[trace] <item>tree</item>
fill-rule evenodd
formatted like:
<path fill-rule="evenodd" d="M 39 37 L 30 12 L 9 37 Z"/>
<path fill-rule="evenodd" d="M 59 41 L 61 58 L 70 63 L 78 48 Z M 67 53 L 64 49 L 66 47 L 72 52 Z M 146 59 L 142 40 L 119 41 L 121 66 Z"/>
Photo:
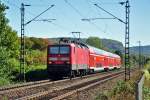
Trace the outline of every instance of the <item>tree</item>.
<path fill-rule="evenodd" d="M 124 62 L 123 58 L 124 60 L 122 52 L 120 50 L 116 50 L 114 53 L 118 55 L 118 57 L 119 55 L 122 60 L 120 61 L 123 63 Z"/>
<path fill-rule="evenodd" d="M 11 27 L 7 25 L 5 30 L 7 35 L 5 35 L 5 39 L 1 42 L 4 44 L 2 45 L 6 47 L 7 51 L 10 51 L 10 55 L 12 59 L 14 57 L 17 58 L 19 57 L 19 38 L 18 40 L 17 32 L 13 30 L 12 29 Z"/>
<path fill-rule="evenodd" d="M 5 16 L 5 9 L 9 8 L 7 7 L 3 4 L 0 2 L 0 46 L 3 48 L 5 48 L 7 52 L 10 52 L 11 57 L 18 57 L 19 53 L 19 44 L 17 34 L 17 32 L 13 30 L 12 29 L 8 24 L 8 20 Z"/>
<path fill-rule="evenodd" d="M 6 7 L 5 5 L 0 2 L 0 80 L 3 80 L 8 77 L 10 73 L 8 63 L 9 54 L 11 53 L 7 52 L 7 47 L 5 46 L 3 41 L 5 40 L 5 36 L 7 35 L 5 29 L 8 22 L 8 20 L 6 19 L 4 11 L 5 11 Z M 1 82 L 0 84 L 1 86 Z"/>
<path fill-rule="evenodd" d="M 30 38 L 26 37 L 25 40 L 25 48 L 30 50 L 31 48 L 32 50 L 32 46 L 34 45 L 34 43 Z"/>
<path fill-rule="evenodd" d="M 100 49 L 102 48 L 102 43 L 100 39 L 101 38 L 95 37 L 89 37 L 86 41 L 88 44 L 97 48 L 101 48 Z"/>
<path fill-rule="evenodd" d="M 33 42 L 32 49 L 35 50 L 45 50 L 47 47 L 47 45 L 51 44 L 49 40 L 47 39 L 45 39 L 32 37 L 29 39 Z"/>
<path fill-rule="evenodd" d="M 13 69 L 11 65 L 12 62 L 9 62 L 9 59 L 16 58 L 18 58 L 19 52 L 19 46 L 18 41 L 17 32 L 13 30 L 12 29 L 8 24 L 9 21 L 8 20 L 5 15 L 5 10 L 9 7 L 6 7 L 0 0 L 0 86 L 1 84 L 1 80 L 9 79 L 8 80 L 8 82 L 11 77 L 12 77 L 12 73 L 11 75 Z"/>

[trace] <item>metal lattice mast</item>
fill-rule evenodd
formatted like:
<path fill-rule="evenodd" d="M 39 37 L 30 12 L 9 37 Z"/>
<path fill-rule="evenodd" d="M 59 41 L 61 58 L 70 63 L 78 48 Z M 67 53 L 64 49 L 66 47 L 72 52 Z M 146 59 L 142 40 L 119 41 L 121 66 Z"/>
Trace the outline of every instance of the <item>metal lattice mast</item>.
<path fill-rule="evenodd" d="M 20 76 L 22 73 L 22 69 L 23 71 L 23 75 L 24 73 L 23 78 L 25 81 L 25 43 L 24 30 L 24 12 L 25 14 L 24 9 L 24 5 L 22 2 L 21 7 L 21 42 L 20 55 Z"/>
<path fill-rule="evenodd" d="M 126 18 L 125 31 L 125 81 L 128 80 L 130 80 L 130 52 L 129 47 L 130 49 L 130 44 L 129 39 L 130 41 L 129 30 L 129 19 L 130 9 L 129 0 L 126 1 L 126 7 L 125 5 L 126 9 Z"/>
<path fill-rule="evenodd" d="M 25 32 L 25 28 L 24 30 L 25 25 L 26 25 L 32 22 L 33 21 L 34 21 L 43 14 L 47 11 L 53 7 L 55 6 L 53 5 L 52 5 L 42 12 L 32 19 L 26 23 L 24 22 L 25 8 L 23 7 L 28 6 L 32 6 L 30 5 L 26 5 L 22 3 L 21 6 L 21 40 L 20 55 L 20 76 L 23 72 L 23 79 L 25 82 L 25 34 L 24 36 Z M 44 19 L 39 21 L 46 21 L 50 22 L 50 20 L 56 20 L 54 19 Z"/>
<path fill-rule="evenodd" d="M 121 22 L 125 24 L 125 56 L 124 60 L 125 64 L 125 81 L 128 80 L 130 80 L 130 49 L 129 51 L 130 47 L 130 44 L 129 39 L 130 41 L 129 32 L 129 21 L 130 7 L 129 0 L 126 0 L 126 2 L 121 2 L 118 4 L 124 5 L 125 3 L 125 14 L 126 12 L 125 19 L 126 19 L 125 22 L 121 19 L 117 17 L 108 11 L 101 7 L 97 4 L 94 4 L 94 5 L 105 12 L 113 17 L 114 18 L 96 18 L 97 19 L 116 19 Z M 95 20 L 95 18 L 93 19 L 83 19 L 81 20 L 85 21 Z"/>

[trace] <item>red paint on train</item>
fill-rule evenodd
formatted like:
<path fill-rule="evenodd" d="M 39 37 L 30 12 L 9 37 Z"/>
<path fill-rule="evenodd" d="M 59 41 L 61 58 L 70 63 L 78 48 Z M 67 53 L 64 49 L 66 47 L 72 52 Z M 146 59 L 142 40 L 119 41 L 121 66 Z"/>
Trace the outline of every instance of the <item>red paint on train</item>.
<path fill-rule="evenodd" d="M 95 72 L 103 70 L 107 70 L 116 68 L 120 68 L 121 64 L 121 59 L 118 55 L 110 53 L 100 49 L 95 48 L 90 46 L 72 43 L 67 43 L 65 44 L 49 45 L 47 51 L 47 70 L 50 76 L 56 77 L 57 76 L 67 76 L 80 75 L 84 75 L 90 72 Z"/>

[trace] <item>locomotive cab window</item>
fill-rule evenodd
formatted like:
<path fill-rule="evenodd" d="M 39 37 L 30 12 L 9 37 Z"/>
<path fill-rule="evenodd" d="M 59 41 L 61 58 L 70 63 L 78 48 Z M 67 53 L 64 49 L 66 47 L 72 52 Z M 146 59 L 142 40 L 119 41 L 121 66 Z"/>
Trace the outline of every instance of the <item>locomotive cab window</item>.
<path fill-rule="evenodd" d="M 58 54 L 59 52 L 59 48 L 55 46 L 49 48 L 49 53 L 52 54 Z"/>
<path fill-rule="evenodd" d="M 49 49 L 49 54 L 69 54 L 70 52 L 69 46 L 51 46 Z"/>
<path fill-rule="evenodd" d="M 69 47 L 70 46 L 64 46 L 60 47 L 60 54 L 69 54 L 69 50 L 70 52 Z"/>

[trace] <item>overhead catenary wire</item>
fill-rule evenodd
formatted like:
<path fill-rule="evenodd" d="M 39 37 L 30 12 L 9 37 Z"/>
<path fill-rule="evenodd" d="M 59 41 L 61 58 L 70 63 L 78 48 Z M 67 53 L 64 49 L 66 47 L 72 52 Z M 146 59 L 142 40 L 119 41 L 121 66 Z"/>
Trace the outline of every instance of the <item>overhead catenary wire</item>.
<path fill-rule="evenodd" d="M 8 0 L 2 0 L 5 2 L 11 6 L 12 6 L 18 9 L 19 12 L 20 8 L 20 7 L 14 3 L 13 3 Z M 60 25 L 57 24 L 50 21 L 49 21 L 51 24 L 61 29 L 66 29 Z M 49 19 L 45 19 L 41 18 L 42 19 L 33 20 L 36 21 L 42 21 L 40 22 L 44 21 L 42 22 L 48 22 Z M 27 10 L 26 9 L 26 13 L 27 13 L 32 16 L 35 17 L 33 16 L 37 16 L 31 12 Z M 31 3 L 31 6 L 36 6 L 34 4 L 32 5 Z M 20 3 L 21 3 L 21 2 L 20 1 Z M 38 5 L 37 4 L 37 6 L 38 6 Z"/>
<path fill-rule="evenodd" d="M 2 0 L 4 1 L 8 4 L 18 9 L 19 11 L 20 9 L 20 7 L 13 3 L 7 0 Z M 26 13 L 27 13 L 32 16 L 34 16 L 36 15 L 31 12 L 27 10 L 26 9 Z"/>
<path fill-rule="evenodd" d="M 105 25 L 104 33 L 109 33 L 106 31 L 110 31 L 108 32 L 112 33 L 114 32 L 111 32 L 109 28 L 108 29 L 108 25 L 105 20 L 101 20 Z M 102 18 L 102 16 L 99 12 L 95 12 L 95 10 L 92 10 L 92 12 L 98 13 L 99 16 L 101 16 L 101 18 L 91 18 L 92 21 L 93 19 L 93 21 L 97 19 L 115 19 L 113 18 Z M 94 5 L 92 4 L 96 3 L 90 0 L 85 0 L 90 8 L 92 7 L 89 5 Z M 114 3 L 114 2 L 113 1 L 113 3 Z M 118 3 L 117 2 L 117 4 L 118 4 Z M 107 27 L 106 28 L 106 26 L 107 26 Z"/>
<path fill-rule="evenodd" d="M 80 11 L 74 7 L 71 3 L 68 2 L 68 0 L 64 0 L 66 4 L 68 4 L 75 12 L 79 14 L 81 18 L 85 18 L 84 14 L 83 16 L 81 12 L 80 14 Z M 99 30 L 104 33 L 104 32 L 101 28 L 90 21 L 88 21 L 90 24 Z"/>
<path fill-rule="evenodd" d="M 54 4 L 52 5 L 45 10 L 35 17 L 26 23 L 24 24 L 26 25 L 33 21 L 40 16 L 50 9 L 55 6 Z"/>
<path fill-rule="evenodd" d="M 108 31 L 110 32 L 108 33 L 114 33 L 112 32 L 111 32 L 109 28 L 108 29 L 108 25 L 105 20 L 101 20 L 105 25 L 104 33 L 107 33 L 108 34 L 107 30 Z M 101 16 L 101 18 L 94 18 L 92 19 L 93 21 L 97 19 L 115 19 L 113 18 L 102 18 L 102 15 L 98 12 L 95 12 L 95 10 L 92 10 L 96 13 L 98 13 L 99 16 Z M 92 5 L 96 2 L 94 2 L 90 0 L 85 0 L 89 6 L 90 8 L 90 4 Z"/>
<path fill-rule="evenodd" d="M 99 4 L 94 4 L 95 6 L 102 10 L 116 19 L 125 24 L 127 23 L 125 22 L 121 19 L 117 17 L 111 13 L 107 11 L 103 8 L 98 5 Z"/>

